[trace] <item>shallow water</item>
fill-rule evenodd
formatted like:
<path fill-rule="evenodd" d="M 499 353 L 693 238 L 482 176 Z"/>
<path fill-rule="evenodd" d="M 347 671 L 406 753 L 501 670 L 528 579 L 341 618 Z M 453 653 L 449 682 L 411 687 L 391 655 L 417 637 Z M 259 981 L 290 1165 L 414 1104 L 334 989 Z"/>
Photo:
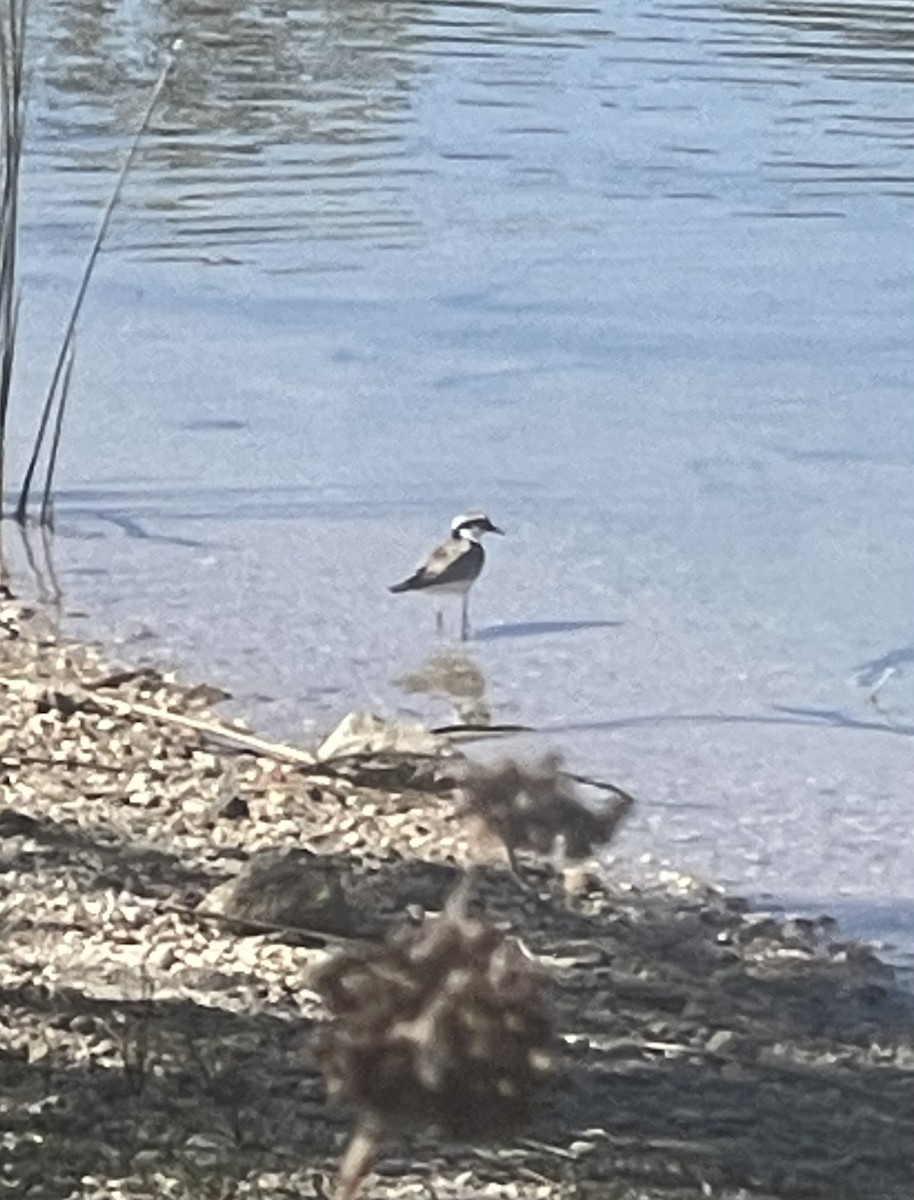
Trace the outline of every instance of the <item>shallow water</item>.
<path fill-rule="evenodd" d="M 909 815 L 914 723 L 912 597 L 914 314 L 914 16 L 905 4 L 500 3 L 164 4 L 45 2 L 36 8 L 24 223 L 22 340 L 14 449 L 21 460 L 88 244 L 170 38 L 186 40 L 125 191 L 83 315 L 61 474 L 54 562 L 67 609 L 92 614 L 76 628 L 120 632 L 134 648 L 219 679 L 259 724 L 285 734 L 324 729 L 354 705 L 451 719 L 455 699 L 543 730 L 526 743 L 562 748 L 577 768 L 614 779 L 642 801 L 616 852 L 624 869 L 675 865 L 798 905 L 841 904 L 850 926 L 913 949 L 914 854 Z M 468 648 L 436 639 L 429 605 L 385 592 L 463 509 L 480 504 L 505 528 L 472 601 L 477 637 Z M 866 696 L 886 667 L 895 668 L 873 708 Z M 19 578 L 27 571 L 13 535 L 6 538 Z"/>

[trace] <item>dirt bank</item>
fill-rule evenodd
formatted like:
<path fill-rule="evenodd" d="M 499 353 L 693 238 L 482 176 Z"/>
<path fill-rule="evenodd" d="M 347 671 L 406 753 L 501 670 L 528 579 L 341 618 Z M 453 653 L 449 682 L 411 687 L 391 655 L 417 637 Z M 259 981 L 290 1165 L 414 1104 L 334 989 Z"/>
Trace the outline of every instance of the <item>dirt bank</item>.
<path fill-rule="evenodd" d="M 212 732 L 214 691 L 111 665 L 94 649 L 61 641 L 47 620 L 8 600 L 0 610 L 0 1117 L 3 1145 L 0 1191 L 15 1197 L 321 1197 L 351 1126 L 350 1115 L 329 1105 L 309 1048 L 315 1026 L 326 1017 L 307 978 L 343 938 L 380 938 L 399 923 L 438 909 L 468 862 L 480 863 L 471 887 L 474 907 L 516 934 L 546 966 L 563 1065 L 526 1136 L 505 1145 L 449 1148 L 430 1136 L 392 1141 L 367 1189 L 368 1196 L 658 1198 L 683 1197 L 910 1200 L 914 1143 L 914 1008 L 890 970 L 865 948 L 840 942 L 830 921 L 780 923 L 750 915 L 739 901 L 684 879 L 649 892 L 587 876 L 572 889 L 548 867 L 530 865 L 524 890 L 455 811 L 449 759 L 316 762 L 311 755 Z"/>

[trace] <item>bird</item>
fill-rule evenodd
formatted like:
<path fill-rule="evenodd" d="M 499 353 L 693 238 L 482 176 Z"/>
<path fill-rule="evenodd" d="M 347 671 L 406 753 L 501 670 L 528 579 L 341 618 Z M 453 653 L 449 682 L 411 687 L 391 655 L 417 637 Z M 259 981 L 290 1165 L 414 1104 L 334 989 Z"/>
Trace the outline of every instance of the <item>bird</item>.
<path fill-rule="evenodd" d="M 880 658 L 872 660 L 863 664 L 854 671 L 853 682 L 859 686 L 869 688 L 868 701 L 876 710 L 885 713 L 880 703 L 880 693 L 891 678 L 899 678 L 906 673 L 905 668 L 914 661 L 914 646 L 905 646 L 891 650 Z"/>
<path fill-rule="evenodd" d="M 481 538 L 486 533 L 504 534 L 503 530 L 497 527 L 483 511 L 458 514 L 452 521 L 450 537 L 434 549 L 409 577 L 391 586 L 388 591 L 395 593 L 427 591 L 434 596 L 445 594 L 459 594 L 462 598 L 461 641 L 466 641 L 469 636 L 468 597 L 470 589 L 482 571 L 485 559 Z M 436 624 L 439 634 L 443 628 L 442 610 L 436 608 Z"/>

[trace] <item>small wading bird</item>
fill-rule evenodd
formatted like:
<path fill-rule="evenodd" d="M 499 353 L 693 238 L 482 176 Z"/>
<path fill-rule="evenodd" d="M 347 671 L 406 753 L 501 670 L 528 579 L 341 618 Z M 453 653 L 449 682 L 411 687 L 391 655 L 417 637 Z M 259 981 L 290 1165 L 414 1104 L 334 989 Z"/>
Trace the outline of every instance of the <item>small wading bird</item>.
<path fill-rule="evenodd" d="M 432 551 L 411 576 L 389 588 L 392 593 L 426 591 L 435 598 L 444 594 L 459 594 L 462 598 L 461 640 L 466 641 L 469 635 L 468 602 L 469 590 L 482 571 L 485 559 L 481 538 L 484 533 L 502 533 L 483 512 L 460 514 L 451 522 L 451 537 Z M 440 633 L 443 628 L 443 617 L 440 608 L 436 608 L 436 627 Z"/>

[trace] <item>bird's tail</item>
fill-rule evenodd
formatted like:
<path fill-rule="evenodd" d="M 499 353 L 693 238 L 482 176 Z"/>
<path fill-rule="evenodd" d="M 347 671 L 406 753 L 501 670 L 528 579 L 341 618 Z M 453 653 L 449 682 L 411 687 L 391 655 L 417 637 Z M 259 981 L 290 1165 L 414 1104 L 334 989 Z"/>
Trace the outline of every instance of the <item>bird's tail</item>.
<path fill-rule="evenodd" d="M 411 590 L 414 581 L 410 578 L 390 586 L 388 590 L 392 593 L 401 593 Z"/>

